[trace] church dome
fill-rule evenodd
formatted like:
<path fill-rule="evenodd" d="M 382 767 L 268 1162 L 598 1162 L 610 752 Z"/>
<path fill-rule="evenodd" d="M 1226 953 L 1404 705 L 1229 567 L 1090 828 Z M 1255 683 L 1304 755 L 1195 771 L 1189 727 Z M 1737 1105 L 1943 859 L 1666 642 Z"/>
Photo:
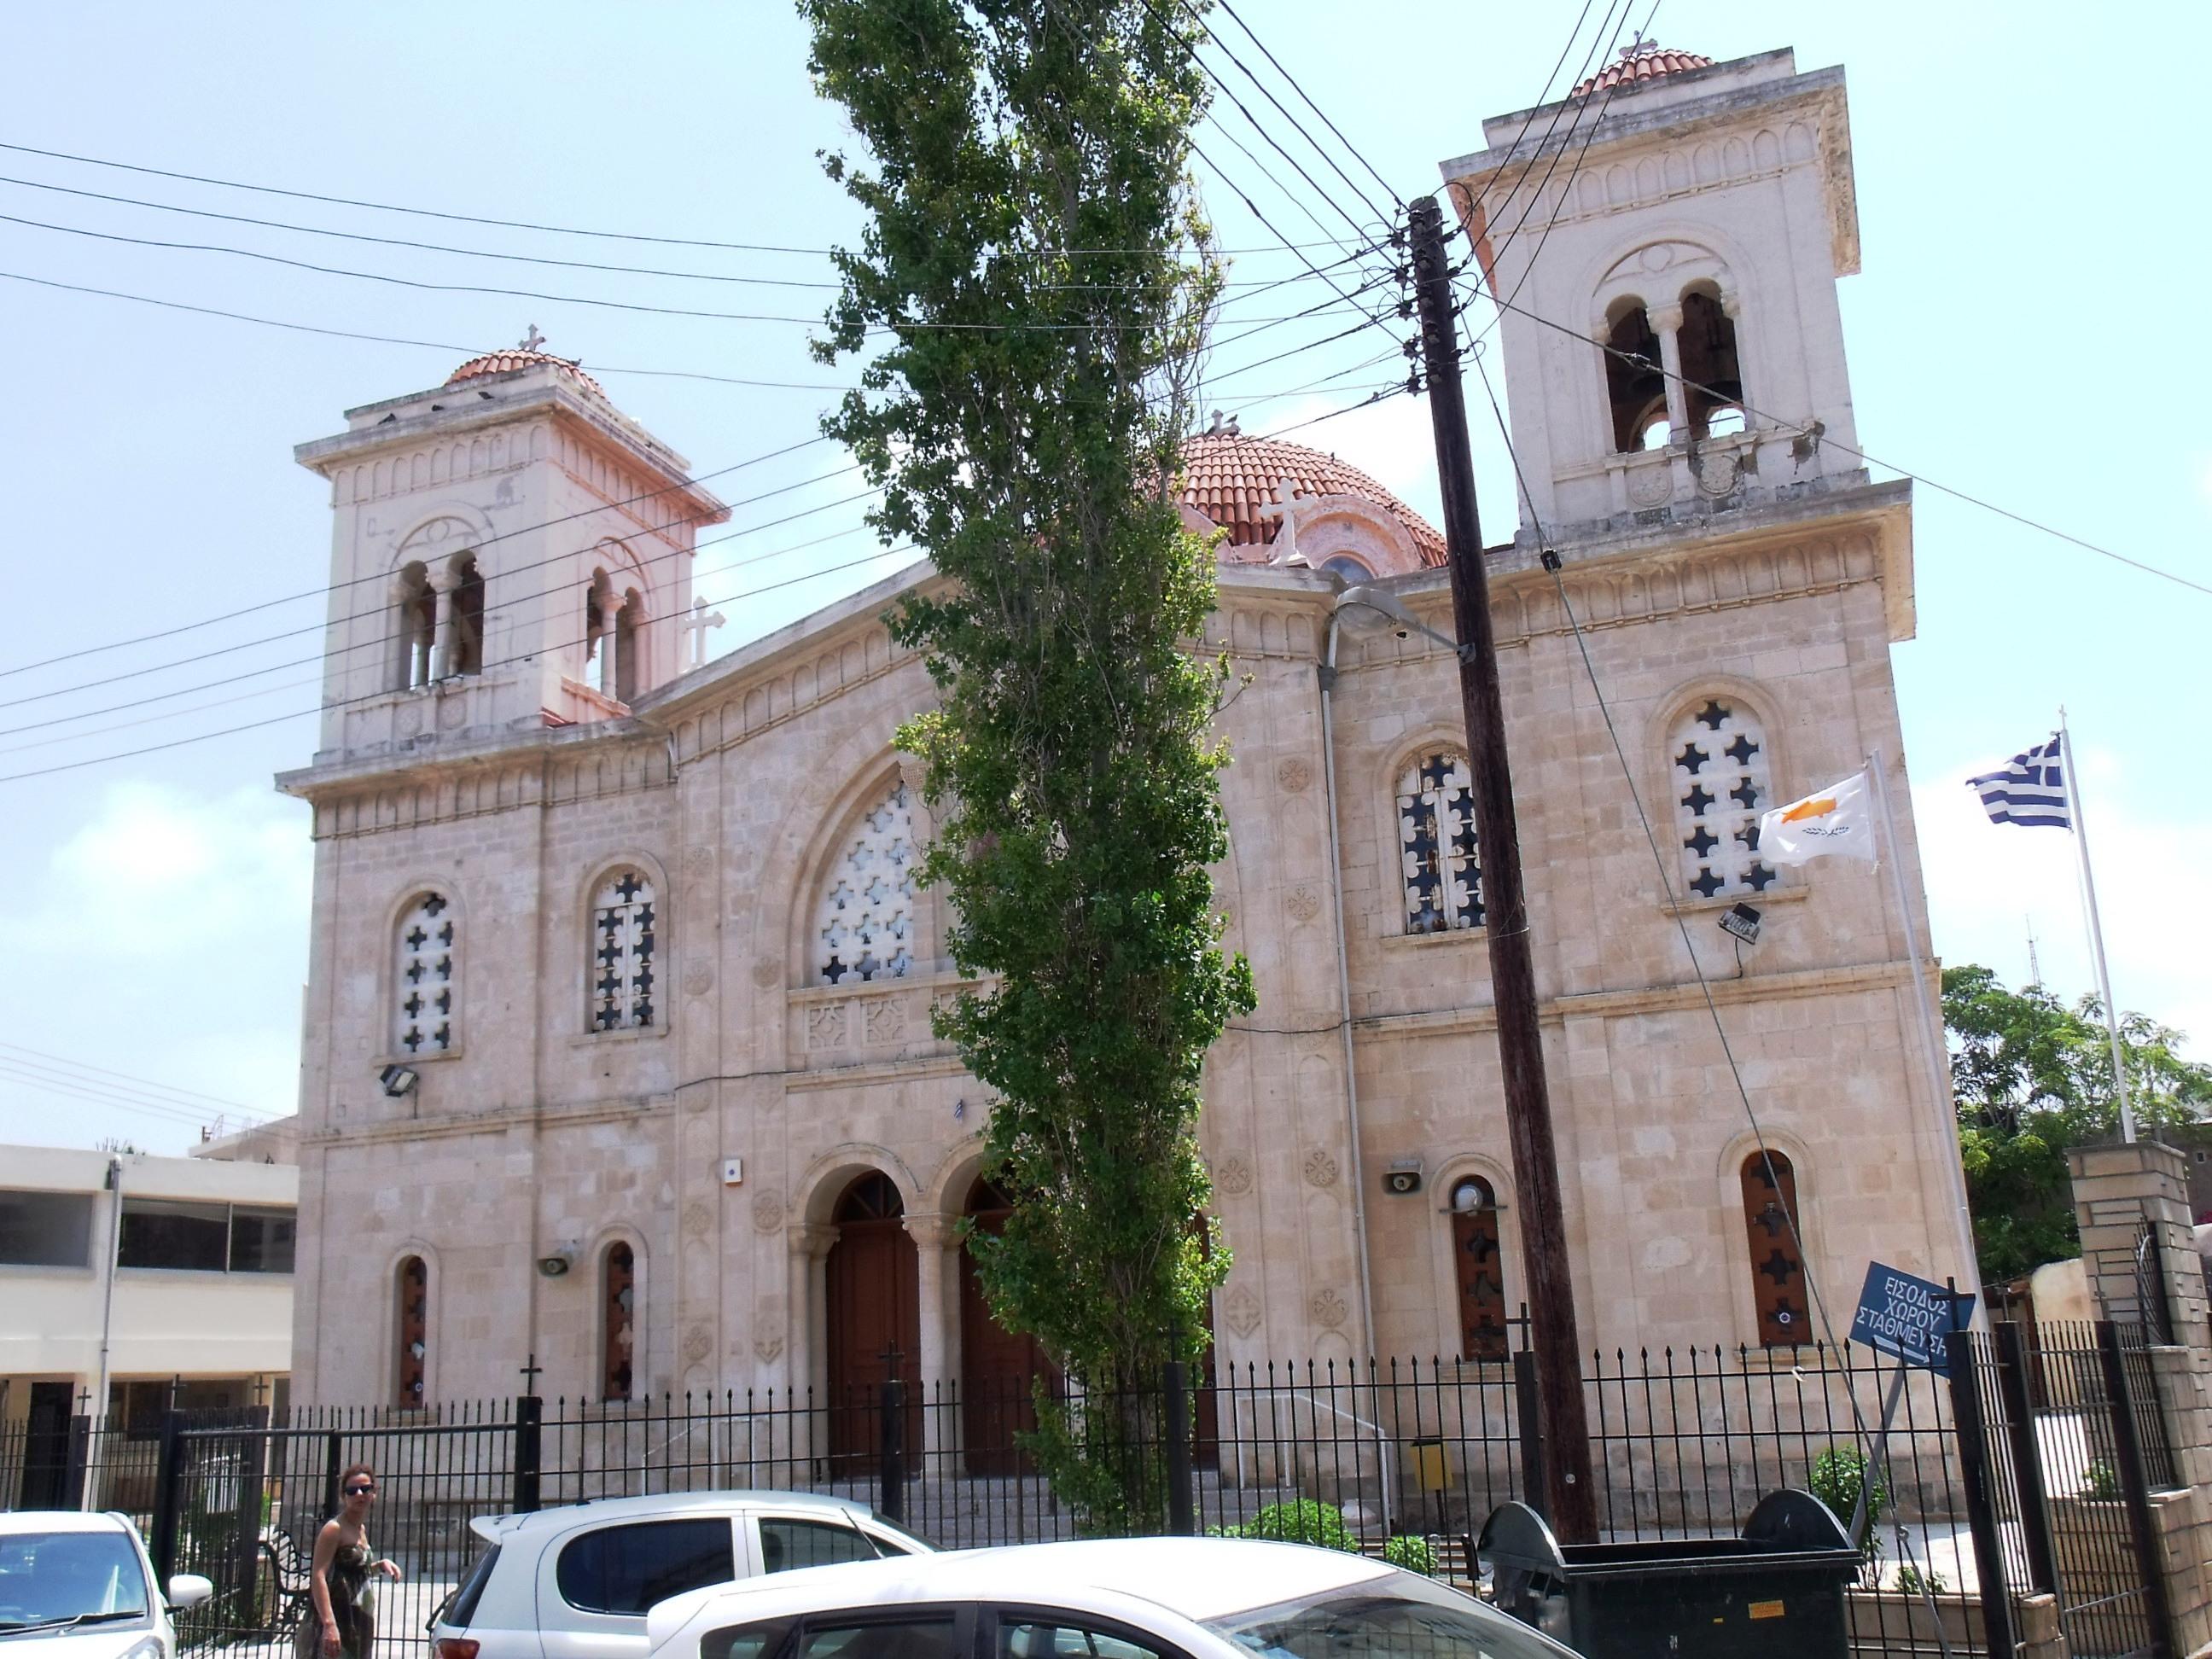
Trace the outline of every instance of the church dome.
<path fill-rule="evenodd" d="M 1618 59 L 1595 76 L 1577 84 L 1569 96 L 1576 98 L 1626 85 L 1631 90 L 1647 82 L 1673 74 L 1711 66 L 1714 61 L 1708 57 L 1665 48 L 1650 42 L 1638 40 L 1621 48 Z"/>
<path fill-rule="evenodd" d="M 1446 544 L 1441 533 L 1367 473 L 1332 456 L 1299 444 L 1238 434 L 1232 427 L 1192 434 L 1182 444 L 1182 504 L 1230 533 L 1220 554 L 1225 561 L 1257 560 L 1265 555 L 1237 553 L 1236 549 L 1261 549 L 1274 540 L 1281 521 L 1279 516 L 1265 516 L 1266 509 L 1279 505 L 1279 486 L 1286 478 L 1304 495 L 1356 496 L 1385 510 L 1403 526 L 1427 566 L 1446 563 Z"/>
<path fill-rule="evenodd" d="M 517 348 L 488 353 L 471 359 L 457 368 L 444 384 L 450 387 L 475 379 L 543 366 L 550 366 L 563 372 L 584 387 L 603 398 L 607 394 L 595 379 L 582 371 L 577 361 L 566 360 L 539 350 Z"/>

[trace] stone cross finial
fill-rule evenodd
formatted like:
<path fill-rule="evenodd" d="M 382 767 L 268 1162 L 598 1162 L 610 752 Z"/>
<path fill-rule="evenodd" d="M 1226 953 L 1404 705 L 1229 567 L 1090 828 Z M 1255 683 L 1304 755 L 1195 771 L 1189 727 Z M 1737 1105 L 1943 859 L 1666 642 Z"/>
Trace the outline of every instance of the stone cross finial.
<path fill-rule="evenodd" d="M 534 352 L 541 351 L 545 343 L 545 338 L 540 333 L 536 324 L 529 325 L 526 337 L 518 343 L 517 350 Z"/>
<path fill-rule="evenodd" d="M 682 623 L 681 628 L 689 636 L 689 667 L 695 668 L 702 665 L 705 659 L 706 630 L 725 625 L 726 618 L 720 612 L 707 613 L 707 601 L 702 598 L 696 598 L 689 617 Z"/>
<path fill-rule="evenodd" d="M 1259 509 L 1261 517 L 1279 519 L 1281 526 L 1273 541 L 1274 552 L 1268 562 L 1280 566 L 1307 563 L 1297 549 L 1297 511 L 1305 498 L 1296 481 L 1285 476 L 1278 482 L 1276 503 Z"/>

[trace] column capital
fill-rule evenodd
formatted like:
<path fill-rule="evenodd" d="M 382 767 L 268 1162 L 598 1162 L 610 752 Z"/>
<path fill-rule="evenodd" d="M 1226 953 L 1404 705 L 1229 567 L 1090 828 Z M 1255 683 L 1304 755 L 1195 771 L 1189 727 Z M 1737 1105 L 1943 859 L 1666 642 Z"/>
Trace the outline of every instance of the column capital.
<path fill-rule="evenodd" d="M 787 1231 L 792 1253 L 818 1260 L 825 1257 L 836 1243 L 839 1236 L 839 1229 L 833 1225 L 807 1223 L 792 1224 Z"/>
<path fill-rule="evenodd" d="M 1682 307 L 1677 302 L 1646 307 L 1647 319 L 1654 331 L 1663 333 L 1677 331 L 1681 327 L 1684 318 Z"/>
<path fill-rule="evenodd" d="M 902 1218 L 905 1230 L 919 1249 L 942 1251 L 952 1245 L 960 1217 L 943 1212 L 908 1212 Z"/>
<path fill-rule="evenodd" d="M 427 583 L 431 589 L 441 595 L 450 594 L 460 586 L 465 579 L 465 573 L 455 569 L 450 564 L 441 566 L 427 573 Z"/>

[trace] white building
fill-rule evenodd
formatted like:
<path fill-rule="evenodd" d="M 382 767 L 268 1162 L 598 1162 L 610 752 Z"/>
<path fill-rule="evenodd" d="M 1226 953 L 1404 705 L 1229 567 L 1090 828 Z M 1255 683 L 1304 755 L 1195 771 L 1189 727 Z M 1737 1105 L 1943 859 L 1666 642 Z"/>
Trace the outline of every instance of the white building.
<path fill-rule="evenodd" d="M 152 1439 L 164 1409 L 280 1405 L 289 1382 L 299 1170 L 293 1164 L 20 1146 L 0 1147 L 0 1505 L 34 1506 L 49 1497 L 40 1484 L 58 1479 L 71 1416 L 105 1413 L 128 1434 Z"/>

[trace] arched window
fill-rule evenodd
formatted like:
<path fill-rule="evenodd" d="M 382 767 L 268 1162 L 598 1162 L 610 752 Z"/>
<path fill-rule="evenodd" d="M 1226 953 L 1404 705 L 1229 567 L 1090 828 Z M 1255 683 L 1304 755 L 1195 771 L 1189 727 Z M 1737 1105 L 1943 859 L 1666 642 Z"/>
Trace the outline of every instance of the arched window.
<path fill-rule="evenodd" d="M 396 625 L 393 629 L 398 646 L 395 690 L 414 689 L 431 683 L 436 601 L 423 564 L 415 561 L 402 569 L 395 605 Z"/>
<path fill-rule="evenodd" d="M 602 1261 L 603 1332 L 602 1396 L 607 1401 L 626 1401 L 633 1398 L 636 1331 L 635 1254 L 628 1242 L 617 1241 L 607 1247 Z"/>
<path fill-rule="evenodd" d="M 1682 377 L 1692 437 L 1704 439 L 1744 428 L 1743 394 L 1735 325 L 1716 295 L 1700 289 L 1684 294 L 1679 342 Z"/>
<path fill-rule="evenodd" d="M 1500 1361 L 1508 1358 L 1506 1313 L 1498 1209 L 1492 1188 L 1481 1177 L 1470 1175 L 1455 1181 L 1449 1191 L 1449 1208 L 1461 1357 L 1469 1360 Z"/>
<path fill-rule="evenodd" d="M 1481 926 L 1484 917 L 1470 777 L 1465 760 L 1454 754 L 1440 750 L 1424 757 L 1401 776 L 1397 793 L 1406 933 L 1425 934 Z"/>
<path fill-rule="evenodd" d="M 1674 799 L 1684 880 L 1689 890 L 1706 899 L 1732 893 L 1764 891 L 1778 879 L 1775 871 L 1758 857 L 1759 818 L 1771 803 L 1772 793 L 1763 727 L 1757 715 L 1734 699 L 1713 696 L 1678 720 L 1670 736 Z"/>
<path fill-rule="evenodd" d="M 447 672 L 452 675 L 479 676 L 484 668 L 483 624 L 485 605 L 485 584 L 473 553 L 464 553 L 455 557 L 453 568 L 457 579 L 451 597 L 451 658 Z"/>
<path fill-rule="evenodd" d="M 1740 1176 L 1760 1343 L 1766 1347 L 1798 1346 L 1813 1340 L 1800 1237 L 1796 1231 L 1799 1215 L 1792 1164 L 1782 1152 L 1755 1151 L 1744 1159 Z"/>
<path fill-rule="evenodd" d="M 1664 445 L 1668 436 L 1665 377 L 1662 368 L 1662 347 L 1642 305 L 1632 305 L 1612 319 L 1604 362 L 1614 451 L 1626 453 Z"/>
<path fill-rule="evenodd" d="M 637 589 L 626 590 L 616 624 L 617 652 L 615 683 L 611 693 L 621 702 L 632 703 L 648 686 L 645 680 L 643 656 L 643 629 L 646 620 L 644 602 Z"/>
<path fill-rule="evenodd" d="M 428 1306 L 429 1285 L 427 1267 L 422 1256 L 410 1255 L 400 1262 L 395 1278 L 395 1328 L 398 1346 L 395 1358 L 395 1401 L 401 1407 L 420 1407 L 425 1403 L 428 1351 Z"/>
<path fill-rule="evenodd" d="M 835 985 L 905 977 L 913 972 L 916 903 L 911 866 L 915 856 L 911 793 L 902 781 L 895 784 L 860 820 L 830 866 L 817 909 L 813 956 L 814 979 L 819 983 Z"/>
<path fill-rule="evenodd" d="M 1373 574 L 1362 561 L 1349 555 L 1337 555 L 1325 560 L 1322 567 L 1324 571 L 1334 573 L 1350 583 L 1365 582 L 1372 580 Z"/>
<path fill-rule="evenodd" d="M 442 893 L 425 890 L 409 905 L 397 932 L 393 1028 L 395 1051 L 418 1057 L 450 1052 L 456 1046 L 457 927 L 451 904 Z"/>
<path fill-rule="evenodd" d="M 596 1031 L 650 1028 L 655 1024 L 655 894 L 650 879 L 641 870 L 627 867 L 613 872 L 599 884 L 593 899 L 589 982 L 590 1027 Z"/>

